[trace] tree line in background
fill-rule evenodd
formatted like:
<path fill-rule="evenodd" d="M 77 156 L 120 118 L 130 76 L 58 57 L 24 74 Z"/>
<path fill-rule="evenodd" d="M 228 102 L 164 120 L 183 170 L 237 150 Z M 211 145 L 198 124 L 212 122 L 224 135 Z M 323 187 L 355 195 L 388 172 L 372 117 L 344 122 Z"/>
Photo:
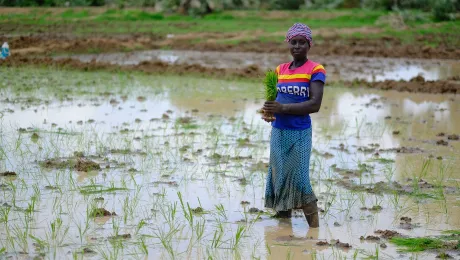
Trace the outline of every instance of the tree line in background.
<path fill-rule="evenodd" d="M 392 10 L 411 9 L 415 9 L 432 12 L 436 20 L 452 20 L 456 18 L 457 13 L 460 9 L 460 0 L 0 0 L 0 6 L 19 6 L 23 7 L 32 6 L 47 6 L 51 7 L 62 6 L 103 6 L 107 5 L 116 6 L 119 8 L 130 7 L 154 7 L 160 10 L 178 12 L 185 14 L 205 14 L 220 10 L 256 9 L 289 10 L 296 10 L 304 8 L 332 9 L 341 8 L 362 8 Z"/>

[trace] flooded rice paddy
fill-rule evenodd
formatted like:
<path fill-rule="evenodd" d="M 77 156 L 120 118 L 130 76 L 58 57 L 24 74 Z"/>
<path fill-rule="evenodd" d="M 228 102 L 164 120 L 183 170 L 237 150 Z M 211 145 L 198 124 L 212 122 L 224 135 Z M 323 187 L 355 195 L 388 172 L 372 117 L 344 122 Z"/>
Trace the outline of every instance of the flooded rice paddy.
<path fill-rule="evenodd" d="M 328 80 L 352 80 L 357 79 L 369 81 L 399 80 L 403 80 L 407 81 L 418 76 L 422 76 L 427 80 L 444 80 L 460 74 L 460 62 L 452 60 L 432 60 L 389 58 L 377 58 L 346 56 L 326 56 L 316 57 L 312 56 L 311 60 L 321 60 L 323 65 L 328 68 Z M 94 54 L 63 56 L 56 58 L 71 57 L 77 59 L 83 62 L 95 61 L 120 65 L 136 65 L 143 62 L 150 61 L 160 61 L 172 64 L 180 64 L 199 65 L 211 68 L 237 69 L 249 66 L 258 66 L 263 70 L 276 68 L 277 65 L 285 62 L 290 59 L 289 54 L 270 53 L 226 52 L 174 50 L 151 50 L 126 53 Z"/>
<path fill-rule="evenodd" d="M 459 170 L 460 96 L 375 91 L 359 89 L 327 88 L 321 111 L 313 116 L 313 147 L 311 177 L 321 210 L 320 229 L 309 229 L 302 213 L 298 211 L 291 220 L 270 219 L 271 212 L 264 208 L 264 191 L 269 151 L 270 126 L 261 120 L 257 111 L 263 103 L 261 85 L 243 81 L 226 81 L 193 77 L 149 76 L 137 74 L 92 73 L 20 68 L 16 69 L 1 68 L 0 133 L 0 255 L 17 259 L 43 258 L 50 259 L 349 259 L 433 259 L 441 252 L 460 258 L 458 248 L 446 246 L 440 251 L 406 252 L 389 241 L 392 236 L 412 237 L 443 236 L 446 230 L 460 230 Z"/>

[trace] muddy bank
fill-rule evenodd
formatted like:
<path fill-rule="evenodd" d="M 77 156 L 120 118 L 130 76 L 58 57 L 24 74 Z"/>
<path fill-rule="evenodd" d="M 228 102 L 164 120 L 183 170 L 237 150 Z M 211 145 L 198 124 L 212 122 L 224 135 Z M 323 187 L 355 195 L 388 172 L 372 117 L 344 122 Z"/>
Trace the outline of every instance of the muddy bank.
<path fill-rule="evenodd" d="M 244 68 L 238 69 L 229 68 L 225 69 L 221 68 L 210 68 L 195 64 L 170 64 L 158 61 L 153 62 L 145 61 L 135 65 L 122 66 L 113 64 L 96 62 L 95 61 L 87 62 L 83 62 L 71 59 L 70 58 L 57 60 L 47 57 L 28 57 L 20 55 L 15 55 L 4 61 L 0 61 L 0 66 L 17 67 L 28 65 L 41 66 L 50 66 L 87 71 L 132 71 L 141 72 L 149 74 L 161 74 L 168 73 L 178 75 L 193 74 L 203 76 L 228 79 L 238 78 L 255 79 L 261 79 L 264 73 L 262 69 L 257 66 L 252 65 Z M 388 80 L 380 82 L 369 82 L 361 80 L 333 82 L 329 81 L 330 85 L 373 88 L 385 90 L 392 90 L 412 92 L 437 93 L 451 93 L 453 94 L 460 93 L 460 80 L 456 77 L 447 80 L 427 81 L 422 77 L 417 77 L 407 81 L 398 81 Z"/>
<path fill-rule="evenodd" d="M 0 41 L 9 41 L 12 54 L 50 53 L 99 53 L 135 50 L 158 49 L 192 50 L 203 51 L 238 52 L 279 53 L 287 53 L 287 48 L 281 37 L 279 41 L 261 41 L 257 39 L 239 39 L 237 44 L 230 44 L 222 42 L 236 36 L 228 33 L 213 33 L 177 35 L 170 35 L 166 36 L 153 34 L 133 34 L 109 36 L 94 35 L 81 38 L 66 34 L 56 34 L 43 33 L 33 36 L 1 36 Z M 315 46 L 311 49 L 310 54 L 315 55 L 342 55 L 351 56 L 408 58 L 439 59 L 460 59 L 460 48 L 442 42 L 435 48 L 423 45 L 425 40 L 437 36 L 433 35 L 427 35 L 419 36 L 416 43 L 406 44 L 399 39 L 391 37 L 383 37 L 370 39 L 335 36 L 327 36 L 317 40 Z"/>
<path fill-rule="evenodd" d="M 313 55 L 341 55 L 354 56 L 377 57 L 412 58 L 418 58 L 429 59 L 433 58 L 444 59 L 460 59 L 460 50 L 449 46 L 439 46 L 436 48 L 428 47 L 421 44 L 405 45 L 399 39 L 386 37 L 377 39 L 359 39 L 335 37 L 318 41 L 309 53 Z M 238 45 L 207 42 L 202 42 L 193 44 L 177 41 L 169 46 L 173 49 L 208 51 L 224 51 L 257 52 L 268 52 L 285 53 L 288 47 L 282 42 L 275 42 L 254 40 L 240 42 Z M 423 42 L 423 36 L 420 40 Z"/>
<path fill-rule="evenodd" d="M 12 54 L 50 54 L 62 52 L 83 53 L 92 53 L 107 52 L 126 51 L 138 49 L 155 48 L 160 47 L 156 43 L 163 38 L 162 37 L 154 34 L 134 34 L 130 35 L 106 36 L 95 36 L 80 38 L 70 35 L 51 35 L 29 36 L 7 37 L 0 37 L 0 41 L 7 41 L 10 46 Z"/>
<path fill-rule="evenodd" d="M 428 62 L 422 59 L 380 58 L 372 58 L 360 56 L 322 56 L 308 55 L 312 60 L 320 62 L 326 68 L 328 76 L 328 82 L 340 80 L 348 81 L 359 80 L 364 80 L 370 82 L 389 80 L 403 80 L 407 81 L 418 76 L 422 76 L 427 80 L 445 80 L 460 74 L 460 62 L 449 60 L 431 60 Z M 122 52 L 114 53 L 86 54 L 60 55 L 53 57 L 57 59 L 70 58 L 86 62 L 96 61 L 119 65 L 137 65 L 146 61 L 150 62 L 159 61 L 174 65 L 178 64 L 199 65 L 209 68 L 230 69 L 237 69 L 247 66 L 257 66 L 264 70 L 273 69 L 280 64 L 292 59 L 288 53 L 231 52 L 205 51 L 175 50 L 147 50 L 145 51 Z"/>
<path fill-rule="evenodd" d="M 261 78 L 264 72 L 259 68 L 255 66 L 251 66 L 241 69 L 213 69 L 204 67 L 200 65 L 172 65 L 162 62 L 150 62 L 146 61 L 136 65 L 123 66 L 106 63 L 101 63 L 92 61 L 88 63 L 75 60 L 69 58 L 57 60 L 47 57 L 28 57 L 17 55 L 19 56 L 12 56 L 4 61 L 0 61 L 1 66 L 14 67 L 18 67 L 27 65 L 42 66 L 53 66 L 61 68 L 76 69 L 86 71 L 110 71 L 114 72 L 119 71 L 135 71 L 150 74 L 159 74 L 170 73 L 178 75 L 191 74 L 195 74 L 223 78 Z"/>
<path fill-rule="evenodd" d="M 347 86 L 367 87 L 371 88 L 375 88 L 383 90 L 392 90 L 412 92 L 435 93 L 454 93 L 452 94 L 460 93 L 460 81 L 456 78 L 453 77 L 446 80 L 431 81 L 425 80 L 422 76 L 417 76 L 408 81 L 403 81 L 387 80 L 379 82 L 369 82 L 362 80 L 357 80 L 343 83 Z"/>

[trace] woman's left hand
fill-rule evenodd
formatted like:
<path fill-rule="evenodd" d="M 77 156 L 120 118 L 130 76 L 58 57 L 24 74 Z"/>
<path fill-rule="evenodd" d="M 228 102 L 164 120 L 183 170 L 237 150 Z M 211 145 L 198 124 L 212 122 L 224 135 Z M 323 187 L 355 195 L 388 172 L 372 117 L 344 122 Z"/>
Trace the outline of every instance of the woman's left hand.
<path fill-rule="evenodd" d="M 266 101 L 264 104 L 263 110 L 268 113 L 282 113 L 282 111 L 283 105 L 278 102 L 274 101 Z"/>

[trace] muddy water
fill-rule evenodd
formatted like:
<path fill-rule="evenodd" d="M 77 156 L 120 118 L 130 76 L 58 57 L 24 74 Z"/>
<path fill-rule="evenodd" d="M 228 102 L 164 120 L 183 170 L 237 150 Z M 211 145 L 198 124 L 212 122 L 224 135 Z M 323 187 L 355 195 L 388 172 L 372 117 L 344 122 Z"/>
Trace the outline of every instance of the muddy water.
<path fill-rule="evenodd" d="M 313 187 L 323 211 L 319 230 L 309 229 L 302 216 L 288 220 L 273 220 L 266 214 L 257 216 L 246 212 L 253 207 L 264 210 L 264 191 L 270 126 L 261 121 L 256 111 L 263 102 L 260 98 L 260 86 L 256 84 L 192 78 L 69 72 L 62 71 L 1 69 L 5 79 L 1 91 L 1 172 L 8 170 L 18 173 L 17 178 L 0 177 L 2 212 L 11 204 L 10 221 L 0 223 L 0 248 L 5 247 L 8 255 L 26 259 L 41 253 L 49 258 L 64 259 L 86 247 L 93 249 L 96 254 L 86 254 L 85 259 L 100 259 L 105 253 L 112 259 L 145 258 L 140 243 L 145 243 L 149 259 L 170 258 L 186 259 L 223 258 L 299 259 L 352 257 L 356 252 L 360 258 L 376 255 L 376 246 L 385 258 L 408 258 L 433 259 L 436 253 L 401 253 L 386 240 L 388 248 L 380 249 L 378 243 L 361 241 L 360 236 L 374 235 L 377 229 L 390 229 L 408 236 L 440 235 L 443 230 L 460 230 L 459 180 L 460 141 L 448 140 L 447 135 L 460 134 L 460 96 L 411 94 L 335 88 L 327 89 L 320 113 L 312 115 L 314 146 L 311 168 Z M 387 183 L 393 181 L 409 186 L 418 178 L 447 187 L 421 190 L 427 196 L 419 197 L 388 192 L 374 193 L 354 190 L 339 183 L 344 180 L 369 187 L 380 181 Z M 65 167 L 61 169 L 41 167 L 36 163 L 47 159 L 72 157 L 76 151 L 85 153 L 87 159 L 98 163 L 102 170 L 84 172 Z M 202 207 L 206 214 L 194 214 L 193 228 L 186 219 L 179 202 L 178 191 L 191 208 Z M 94 184 L 129 189 L 124 191 L 83 194 L 81 190 Z M 116 217 L 90 218 L 86 213 L 95 205 L 117 213 Z M 351 249 L 318 246 L 316 242 L 338 240 L 352 245 Z M 42 240 L 46 246 L 40 247 L 29 237 L 24 244 L 14 231 L 26 232 Z M 61 218 L 64 228 L 53 237 L 49 222 Z M 128 233 L 132 236 L 120 245 L 107 239 L 111 236 Z M 339 168 L 354 171 L 363 164 L 369 167 L 358 176 L 333 170 Z M 402 227 L 399 220 L 403 215 L 412 218 L 412 229 Z M 34 196 L 39 198 L 32 214 L 24 213 Z M 236 229 L 243 227 L 245 232 L 239 244 L 235 246 Z M 383 150 L 402 147 L 412 149 L 410 153 Z M 199 223 L 203 223 L 203 237 L 197 240 Z M 381 211 L 360 210 L 378 205 L 382 207 Z M 89 228 L 82 236 L 79 232 L 86 222 Z M 437 145 L 438 140 L 446 141 L 447 145 Z M 103 202 L 94 202 L 97 197 L 105 198 Z M 39 138 L 32 138 L 34 131 Z"/>
<path fill-rule="evenodd" d="M 311 59 L 325 65 L 330 80 L 346 80 L 361 79 L 369 81 L 398 80 L 409 80 L 421 74 L 427 80 L 441 80 L 460 75 L 460 62 L 444 60 L 426 60 L 387 58 L 352 57 L 342 56 L 324 56 L 318 57 L 312 56 Z M 246 53 L 228 52 L 223 53 L 219 52 L 177 51 L 153 50 L 128 53 L 98 54 L 96 55 L 78 55 L 70 56 L 84 62 L 88 62 L 94 59 L 99 62 L 106 62 L 114 64 L 127 65 L 135 65 L 145 61 L 161 61 L 173 64 L 197 64 L 212 68 L 239 68 L 254 65 L 256 65 L 264 69 L 272 69 L 281 63 L 287 62 L 292 59 L 289 55 L 275 54 Z"/>

